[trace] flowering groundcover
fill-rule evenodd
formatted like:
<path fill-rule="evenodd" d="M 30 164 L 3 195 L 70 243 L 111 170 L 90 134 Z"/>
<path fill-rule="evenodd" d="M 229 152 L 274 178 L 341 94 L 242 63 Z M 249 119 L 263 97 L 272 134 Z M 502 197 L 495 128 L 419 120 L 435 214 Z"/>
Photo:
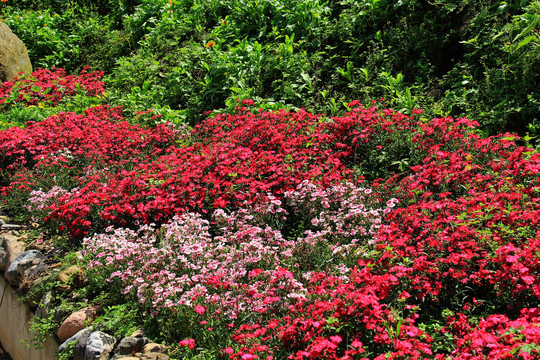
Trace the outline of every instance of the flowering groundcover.
<path fill-rule="evenodd" d="M 65 233 L 74 251 L 82 248 L 88 286 L 137 309 L 150 327 L 159 328 L 164 341 L 178 344 L 174 354 L 179 358 L 280 359 L 538 359 L 540 352 L 540 227 L 540 154 L 520 145 L 518 137 L 509 133 L 483 139 L 472 120 L 446 118 L 422 120 L 420 110 L 410 117 L 388 110 L 352 102 L 348 114 L 334 118 L 303 112 L 267 112 L 254 109 L 252 101 L 245 101 L 235 114 L 217 114 L 189 131 L 162 124 L 152 128 L 127 123 L 118 109 L 102 106 L 90 108 L 84 114 L 60 113 L 40 122 L 0 132 L 0 177 L 4 206 L 21 217 L 39 222 L 51 233 Z"/>

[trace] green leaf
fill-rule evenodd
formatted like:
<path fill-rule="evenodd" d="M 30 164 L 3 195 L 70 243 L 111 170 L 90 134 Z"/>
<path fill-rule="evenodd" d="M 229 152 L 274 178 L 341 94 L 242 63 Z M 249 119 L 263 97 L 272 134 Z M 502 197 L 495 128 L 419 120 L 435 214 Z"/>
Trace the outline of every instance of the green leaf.
<path fill-rule="evenodd" d="M 537 16 L 535 20 L 530 23 L 524 30 L 513 39 L 513 42 L 517 41 L 517 40 L 523 36 L 524 36 L 534 29 L 540 20 L 540 16 Z"/>
<path fill-rule="evenodd" d="M 533 35 L 522 40 L 517 46 L 515 50 L 517 51 L 519 49 L 523 46 L 527 44 L 533 40 L 533 39 L 537 36 Z"/>

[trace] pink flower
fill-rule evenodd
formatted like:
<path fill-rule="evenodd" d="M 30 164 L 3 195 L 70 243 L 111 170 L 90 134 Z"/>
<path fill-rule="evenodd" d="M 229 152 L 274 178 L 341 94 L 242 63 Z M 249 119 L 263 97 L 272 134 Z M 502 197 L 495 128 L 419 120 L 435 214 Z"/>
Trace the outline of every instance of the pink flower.
<path fill-rule="evenodd" d="M 190 349 L 191 349 L 195 348 L 196 344 L 195 345 L 195 341 L 192 337 L 191 339 L 185 339 L 180 341 L 179 344 L 181 346 L 186 346 Z"/>
<path fill-rule="evenodd" d="M 195 312 L 198 314 L 202 315 L 206 310 L 203 306 L 199 305 L 195 306 Z"/>

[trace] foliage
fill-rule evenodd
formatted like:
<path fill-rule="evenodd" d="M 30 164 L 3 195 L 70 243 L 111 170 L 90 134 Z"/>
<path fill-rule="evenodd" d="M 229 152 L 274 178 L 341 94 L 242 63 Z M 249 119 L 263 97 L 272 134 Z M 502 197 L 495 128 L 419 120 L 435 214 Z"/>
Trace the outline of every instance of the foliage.
<path fill-rule="evenodd" d="M 114 0 L 58 2 L 51 0 L 39 5 L 26 2 L 7 3 L 1 11 L 4 19 L 29 47 L 34 66 L 59 66 L 76 72 L 84 66 L 105 70 L 107 81 L 111 86 L 110 105 L 123 105 L 132 114 L 152 107 L 165 116 L 176 116 L 193 125 L 205 119 L 202 112 L 219 109 L 233 111 L 237 100 L 252 99 L 271 108 L 306 109 L 311 112 L 339 115 L 348 99 L 359 99 L 365 103 L 383 97 L 396 110 L 411 116 L 413 108 L 422 107 L 428 117 L 447 116 L 476 118 L 486 133 L 493 134 L 510 130 L 523 135 L 531 131 L 527 126 L 538 120 L 540 101 L 538 91 L 539 43 L 538 22 L 540 7 L 538 0 L 519 0 L 503 2 L 493 0 L 473 1 L 387 1 L 313 1 L 299 0 L 257 1 L 251 0 L 199 1 Z"/>

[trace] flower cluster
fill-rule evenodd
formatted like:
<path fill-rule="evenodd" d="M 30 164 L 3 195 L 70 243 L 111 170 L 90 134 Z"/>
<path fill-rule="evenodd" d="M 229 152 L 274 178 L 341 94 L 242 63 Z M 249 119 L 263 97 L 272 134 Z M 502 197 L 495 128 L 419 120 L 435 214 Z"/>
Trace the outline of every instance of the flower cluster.
<path fill-rule="evenodd" d="M 0 134 L 0 140 L 4 145 L 0 160 L 6 169 L 13 169 L 17 163 L 37 173 L 52 173 L 51 166 L 70 167 L 79 177 L 78 192 L 59 199 L 51 208 L 49 219 L 57 221 L 75 237 L 80 237 L 89 232 L 101 231 L 109 225 L 130 226 L 136 223 L 165 223 L 175 215 L 187 212 L 207 212 L 217 208 L 235 208 L 266 199 L 267 192 L 281 198 L 285 192 L 294 190 L 304 179 L 326 187 L 353 176 L 353 171 L 345 165 L 356 157 L 355 146 L 340 142 L 353 126 L 361 127 L 368 122 L 376 123 L 376 118 L 386 125 L 376 131 L 388 131 L 388 118 L 395 119 L 396 115 L 391 112 L 380 113 L 374 108 L 351 112 L 348 117 L 329 119 L 302 111 L 292 113 L 283 111 L 251 113 L 241 106 L 236 115 L 222 114 L 201 123 L 192 131 L 189 142 L 182 141 L 182 146 L 177 146 L 171 141 L 177 133 L 165 125 L 160 125 L 151 131 L 123 123 L 118 109 L 101 106 L 89 109 L 83 114 L 63 113 L 52 116 L 39 124 L 30 124 L 23 130 L 14 128 Z M 144 153 L 146 148 L 151 152 L 150 156 Z M 59 186 L 66 188 L 64 184 L 51 184 Z M 69 160 L 65 155 L 69 150 Z"/>
<path fill-rule="evenodd" d="M 66 75 L 64 70 L 59 68 L 51 69 L 40 69 L 34 72 L 28 77 L 15 77 L 13 80 L 4 82 L 0 85 L 0 110 L 11 104 L 21 103 L 27 106 L 43 103 L 53 106 L 57 104 L 67 97 L 71 97 L 77 94 L 82 94 L 90 96 L 97 96 L 105 93 L 104 87 L 104 83 L 100 80 L 103 75 L 101 71 L 87 72 L 85 68 L 79 75 Z"/>
<path fill-rule="evenodd" d="M 502 359 L 506 358 L 533 359 L 539 357 L 540 243 L 540 153 L 519 145 L 519 137 L 509 134 L 483 138 L 470 120 L 446 118 L 419 120 L 388 110 L 367 109 L 354 102 L 346 116 L 331 118 L 302 111 L 250 112 L 239 106 L 237 114 L 222 114 L 198 124 L 188 136 L 164 124 L 151 129 L 126 124 L 116 108 L 95 107 L 82 114 L 62 113 L 24 128 L 0 132 L 1 179 L 9 180 L 2 192 L 4 199 L 24 198 L 49 221 L 67 229 L 73 238 L 82 238 L 88 263 L 87 276 L 92 285 L 136 303 L 164 328 L 172 329 L 186 359 L 203 351 L 232 359 Z M 398 171 L 395 162 L 412 165 L 405 171 Z"/>

